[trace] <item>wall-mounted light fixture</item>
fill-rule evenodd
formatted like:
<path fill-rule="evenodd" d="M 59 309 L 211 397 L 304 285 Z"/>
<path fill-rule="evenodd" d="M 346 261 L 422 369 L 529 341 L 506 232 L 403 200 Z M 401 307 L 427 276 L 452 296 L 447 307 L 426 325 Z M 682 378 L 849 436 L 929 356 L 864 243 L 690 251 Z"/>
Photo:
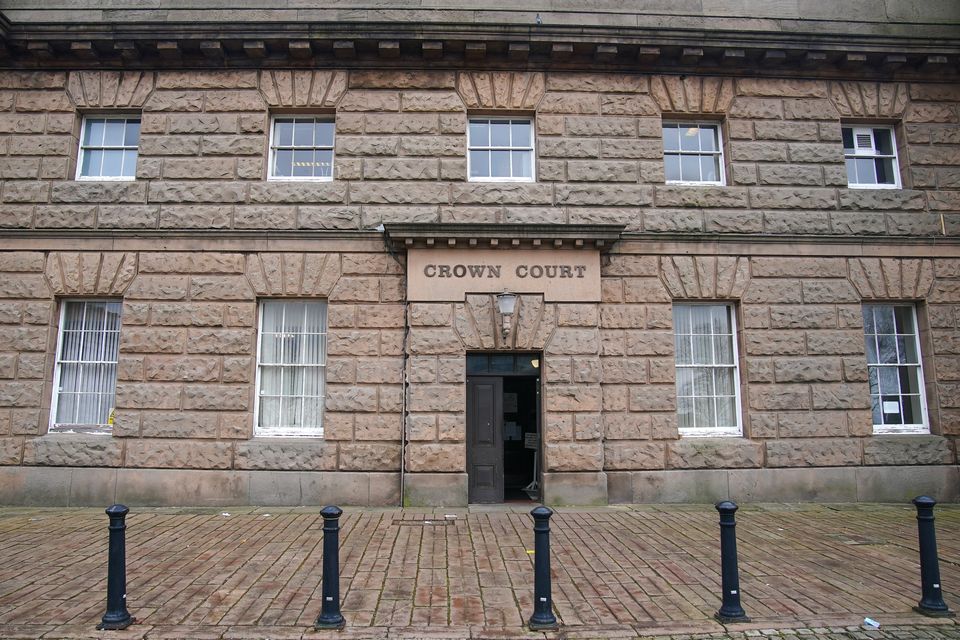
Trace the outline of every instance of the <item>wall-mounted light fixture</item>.
<path fill-rule="evenodd" d="M 497 295 L 497 303 L 498 309 L 501 315 L 502 323 L 502 337 L 505 341 L 510 331 L 510 318 L 514 313 L 518 296 L 505 290 L 503 293 Z"/>

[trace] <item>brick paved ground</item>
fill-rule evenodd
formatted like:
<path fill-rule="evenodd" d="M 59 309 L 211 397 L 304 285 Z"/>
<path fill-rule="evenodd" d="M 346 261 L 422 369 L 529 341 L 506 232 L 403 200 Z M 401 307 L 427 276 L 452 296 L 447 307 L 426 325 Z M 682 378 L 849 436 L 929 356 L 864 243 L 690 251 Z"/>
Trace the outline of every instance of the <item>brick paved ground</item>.
<path fill-rule="evenodd" d="M 348 629 L 340 634 L 310 630 L 320 606 L 322 520 L 317 509 L 208 510 L 137 509 L 128 518 L 128 606 L 139 622 L 125 632 L 94 632 L 105 603 L 106 517 L 101 510 L 0 509 L 0 638 L 125 638 L 538 637 L 521 627 L 532 611 L 532 531 L 528 508 L 499 507 L 449 511 L 348 509 L 341 521 L 341 592 Z M 552 521 L 554 605 L 564 630 L 547 637 L 618 637 L 699 634 L 740 639 L 783 629 L 829 638 L 960 638 L 960 629 L 953 620 L 927 621 L 910 612 L 919 597 L 915 512 L 909 507 L 866 505 L 766 505 L 744 507 L 738 515 L 743 606 L 755 621 L 749 625 L 723 627 L 710 619 L 719 604 L 718 516 L 711 506 L 635 506 L 585 510 L 559 509 Z M 942 579 L 947 603 L 959 607 L 960 603 L 960 506 L 944 506 L 937 510 Z M 885 624 L 880 632 L 854 632 L 865 614 Z"/>

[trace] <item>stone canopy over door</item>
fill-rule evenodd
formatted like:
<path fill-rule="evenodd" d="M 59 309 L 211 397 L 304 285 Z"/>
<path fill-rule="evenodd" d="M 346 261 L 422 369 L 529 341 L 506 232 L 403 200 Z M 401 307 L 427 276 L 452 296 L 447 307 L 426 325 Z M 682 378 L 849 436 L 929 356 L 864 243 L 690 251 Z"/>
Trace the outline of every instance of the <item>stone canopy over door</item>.
<path fill-rule="evenodd" d="M 466 357 L 468 353 L 509 351 L 544 354 L 541 365 L 543 461 L 543 501 L 572 501 L 568 495 L 554 495 L 577 486 L 578 502 L 606 502 L 602 432 L 598 427 L 575 441 L 549 429 L 551 421 L 600 424 L 601 403 L 599 357 L 599 250 L 595 235 L 565 228 L 568 238 L 532 237 L 501 228 L 493 238 L 488 231 L 463 229 L 464 239 L 434 238 L 414 225 L 406 225 L 402 232 L 388 228 L 392 242 L 414 250 L 408 253 L 408 283 L 407 398 L 404 499 L 408 505 L 466 504 L 468 500 L 467 453 L 467 398 Z M 497 295 L 506 289 L 518 294 L 516 309 L 505 325 L 497 304 Z M 550 376 L 553 363 L 568 367 L 580 362 L 575 380 Z M 453 282 L 443 282 L 446 300 L 437 300 L 429 282 L 439 279 Z M 603 229 L 605 246 L 619 234 L 619 227 Z M 548 284 L 529 284 L 537 279 Z"/>

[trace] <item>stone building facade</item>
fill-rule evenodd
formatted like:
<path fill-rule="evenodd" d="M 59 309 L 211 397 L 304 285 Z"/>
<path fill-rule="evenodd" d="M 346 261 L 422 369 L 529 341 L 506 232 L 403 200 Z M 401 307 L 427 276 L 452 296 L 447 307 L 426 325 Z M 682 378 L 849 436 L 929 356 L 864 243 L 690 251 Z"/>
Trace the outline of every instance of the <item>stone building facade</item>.
<path fill-rule="evenodd" d="M 754 23 L 698 8 L 694 15 L 599 10 L 582 15 L 542 10 L 543 36 L 526 26 L 538 11 L 469 12 L 453 2 L 448 12 L 474 16 L 453 30 L 421 8 L 384 32 L 365 3 L 351 3 L 331 34 L 283 35 L 284 14 L 251 27 L 256 2 L 235 14 L 246 35 L 229 36 L 218 12 L 186 27 L 169 11 L 95 11 L 93 2 L 58 17 L 80 25 L 51 34 L 48 12 L 25 5 L 5 10 L 0 95 L 0 504 L 466 504 L 486 472 L 502 485 L 504 466 L 484 465 L 473 429 L 492 416 L 500 448 L 533 432 L 519 465 L 536 496 L 551 504 L 716 500 L 900 500 L 921 493 L 957 500 L 960 419 L 960 18 L 949 3 L 854 28 L 854 16 L 830 15 L 832 29 L 860 28 L 861 46 L 816 39 L 800 17 L 760 16 L 765 39 L 749 40 Z M 282 301 L 319 303 L 325 314 L 320 429 L 284 436 L 260 431 L 266 398 L 265 307 Z M 114 394 L 101 429 L 72 429 L 50 410 L 63 399 L 69 305 L 85 301 L 120 303 Z M 727 318 L 727 329 L 712 331 L 713 349 L 728 348 L 731 389 L 684 398 L 679 319 L 704 308 Z M 330 180 L 273 180 L 278 117 L 334 123 Z M 516 121 L 532 128 L 531 179 L 486 180 L 467 165 L 472 125 Z M 90 121 L 120 116 L 140 121 L 132 179 L 90 179 L 78 165 Z M 893 133 L 895 185 L 852 188 L 843 136 L 874 127 Z M 715 134 L 719 149 L 692 155 L 721 169 L 713 180 L 670 180 L 668 126 Z M 892 362 L 900 393 L 870 383 L 890 361 L 872 362 L 865 314 L 898 310 L 908 319 Z M 588 288 L 544 282 L 568 260 L 585 260 Z M 502 258 L 520 268 L 485 282 L 468 274 Z M 695 19 L 712 35 L 706 40 L 655 30 Z M 516 309 L 505 318 L 497 298 L 506 288 L 517 294 Z M 523 428 L 508 416 L 527 401 L 533 421 Z M 705 415 L 717 421 L 702 437 L 691 424 Z M 509 376 L 523 366 L 530 385 L 512 388 Z M 477 25 L 503 22 L 488 38 L 477 38 Z M 470 379 L 494 385 L 472 397 Z M 888 17 L 909 4 L 887 1 Z"/>

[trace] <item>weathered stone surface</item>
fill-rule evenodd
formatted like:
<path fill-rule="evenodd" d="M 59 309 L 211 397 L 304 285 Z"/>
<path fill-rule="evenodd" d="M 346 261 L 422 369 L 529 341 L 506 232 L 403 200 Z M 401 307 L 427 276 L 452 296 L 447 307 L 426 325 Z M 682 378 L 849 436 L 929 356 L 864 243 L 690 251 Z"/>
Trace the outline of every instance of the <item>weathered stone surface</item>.
<path fill-rule="evenodd" d="M 752 468 L 761 466 L 763 458 L 763 447 L 762 443 L 742 439 L 722 438 L 685 438 L 675 442 L 668 442 L 666 454 L 667 467 L 671 469 L 741 468 Z"/>
<path fill-rule="evenodd" d="M 265 440 L 237 443 L 234 464 L 236 469 L 276 470 L 289 471 L 331 471 L 337 468 L 337 454 L 336 445 L 327 443 L 301 439 L 294 441 L 278 441 Z"/>
<path fill-rule="evenodd" d="M 156 468 L 221 469 L 230 469 L 233 444 L 224 442 L 153 440 L 132 440 L 127 443 L 126 456 L 126 466 L 133 467 Z"/>
<path fill-rule="evenodd" d="M 328 385 L 325 407 L 326 411 L 361 412 L 371 412 L 377 410 L 377 388 L 373 386 L 352 386 Z"/>
<path fill-rule="evenodd" d="M 833 382 L 841 380 L 841 361 L 837 358 L 824 358 L 778 358 L 774 363 L 776 381 L 782 383 L 807 382 Z"/>
<path fill-rule="evenodd" d="M 198 438 L 211 439 L 217 437 L 219 420 L 217 414 L 208 412 L 164 411 L 143 411 L 142 416 L 141 436 L 145 438 Z"/>
<path fill-rule="evenodd" d="M 778 433 L 780 438 L 842 437 L 848 435 L 846 415 L 843 411 L 808 411 L 804 412 L 779 412 L 778 417 L 779 429 Z"/>
<path fill-rule="evenodd" d="M 551 385 L 546 386 L 546 406 L 548 411 L 567 411 L 590 412 L 601 411 L 601 391 L 599 386 L 583 384 L 577 385 Z"/>
<path fill-rule="evenodd" d="M 544 452 L 546 469 L 550 471 L 600 471 L 603 467 L 603 445 L 598 442 L 580 442 L 576 443 L 545 443 Z"/>
<path fill-rule="evenodd" d="M 462 386 L 458 385 L 435 385 L 419 384 L 411 386 L 409 407 L 411 411 L 430 412 L 440 411 L 445 412 L 465 412 L 465 401 L 466 395 Z"/>
<path fill-rule="evenodd" d="M 465 446 L 461 444 L 435 443 L 412 443 L 407 446 L 407 460 L 408 470 L 414 472 L 463 472 L 466 468 L 466 457 Z"/>
<path fill-rule="evenodd" d="M 247 354 L 252 352 L 254 340 L 252 331 L 236 329 L 190 329 L 188 333 L 187 346 L 187 353 L 232 354 Z"/>
<path fill-rule="evenodd" d="M 941 436 L 931 435 L 898 435 L 894 436 L 876 436 L 864 440 L 864 465 L 927 465 L 954 464 L 955 456 L 948 439 Z"/>
<path fill-rule="evenodd" d="M 340 471 L 388 471 L 400 469 L 400 444 L 349 443 L 340 444 Z"/>
<path fill-rule="evenodd" d="M 766 441 L 767 465 L 771 467 L 822 467 L 860 465 L 862 460 L 861 443 L 856 439 L 823 438 L 823 439 Z"/>
<path fill-rule="evenodd" d="M 29 438 L 25 440 L 23 450 L 23 461 L 24 465 L 99 467 L 115 467 L 121 465 L 121 444 L 108 436 L 84 436 L 71 434 L 67 435 L 49 435 L 38 438 Z"/>
<path fill-rule="evenodd" d="M 665 447 L 663 442 L 619 442 L 615 443 L 604 443 L 604 470 L 628 470 L 661 469 L 665 467 Z"/>

